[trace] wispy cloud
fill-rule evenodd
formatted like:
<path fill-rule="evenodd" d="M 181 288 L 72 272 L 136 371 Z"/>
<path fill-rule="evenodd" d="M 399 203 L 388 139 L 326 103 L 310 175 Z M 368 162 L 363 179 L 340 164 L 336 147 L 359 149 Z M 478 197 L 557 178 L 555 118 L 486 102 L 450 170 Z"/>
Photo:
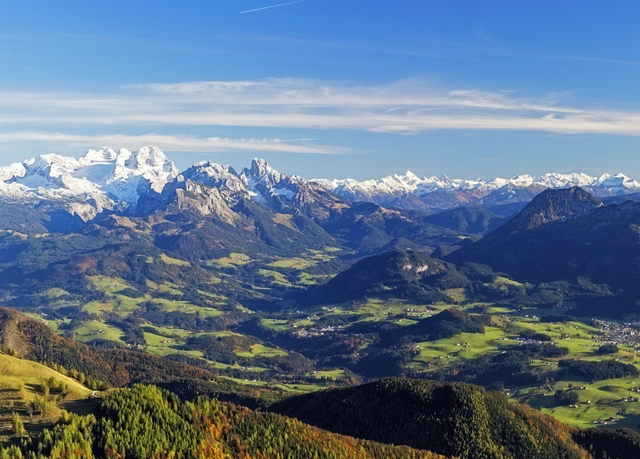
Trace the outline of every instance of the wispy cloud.
<path fill-rule="evenodd" d="M 640 108 L 627 106 L 618 108 L 593 106 L 570 103 L 567 95 L 551 94 L 534 97 L 511 91 L 488 91 L 477 89 L 444 89 L 419 80 L 400 81 L 384 85 L 352 86 L 312 80 L 290 79 L 268 79 L 255 81 L 206 81 L 128 86 L 107 94 L 79 94 L 12 92 L 0 92 L 0 124 L 6 130 L 64 132 L 107 127 L 112 131 L 120 126 L 145 131 L 184 132 L 193 127 L 249 127 L 288 130 L 286 136 L 291 136 L 291 129 L 344 130 L 413 134 L 431 130 L 532 131 L 565 134 L 604 134 L 630 136 L 640 136 Z M 308 152 L 312 145 L 299 143 L 289 151 Z M 270 143 L 258 144 L 255 148 L 271 148 Z M 274 131 L 273 137 L 282 137 L 282 131 Z M 274 142 L 283 151 L 285 144 Z"/>
<path fill-rule="evenodd" d="M 98 145 L 113 145 L 130 147 L 135 149 L 142 145 L 156 145 L 171 151 L 208 152 L 227 152 L 231 151 L 254 152 L 275 152 L 317 154 L 331 154 L 344 153 L 350 151 L 343 148 L 330 146 L 309 144 L 307 139 L 284 140 L 280 139 L 263 139 L 243 138 L 239 139 L 216 137 L 200 137 L 154 134 L 132 135 L 80 135 L 55 132 L 20 131 L 8 133 L 0 133 L 0 144 L 8 144 L 22 142 L 40 142 L 48 144 L 61 144 L 76 148 L 83 148 L 94 147 Z"/>
<path fill-rule="evenodd" d="M 309 0 L 300 0 L 296 1 L 267 6 L 253 9 L 242 11 L 239 13 L 242 14 L 256 12 L 269 9 L 281 7 L 285 6 L 290 5 L 307 2 Z"/>

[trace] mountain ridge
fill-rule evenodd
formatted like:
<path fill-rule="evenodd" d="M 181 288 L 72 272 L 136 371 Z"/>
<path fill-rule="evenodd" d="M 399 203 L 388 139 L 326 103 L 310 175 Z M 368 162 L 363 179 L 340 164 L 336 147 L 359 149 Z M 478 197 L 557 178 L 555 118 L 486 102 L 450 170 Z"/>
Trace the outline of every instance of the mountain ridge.
<path fill-rule="evenodd" d="M 149 202 L 157 202 L 169 184 L 178 189 L 186 179 L 217 189 L 228 206 L 232 206 L 242 199 L 251 199 L 275 211 L 287 213 L 303 213 L 312 218 L 327 219 L 332 209 L 351 201 L 367 201 L 386 207 L 439 211 L 464 206 L 486 207 L 528 201 L 544 190 L 579 186 L 599 197 L 621 196 L 640 192 L 640 182 L 621 174 L 592 177 L 583 173 L 560 174 L 552 172 L 535 178 L 529 175 L 519 175 L 506 179 L 498 177 L 488 181 L 453 179 L 446 176 L 421 178 L 409 171 L 403 175 L 391 175 L 378 180 L 330 179 L 305 179 L 299 176 L 282 173 L 271 167 L 266 160 L 254 158 L 250 166 L 238 172 L 230 166 L 207 161 L 198 162 L 181 172 L 159 147 L 146 146 L 134 151 L 121 148 L 118 152 L 108 147 L 89 151 L 79 158 L 48 154 L 0 168 L 0 201 L 7 203 L 47 204 L 63 210 L 87 222 L 103 212 L 115 212 L 132 214 L 149 212 L 153 207 Z"/>
<path fill-rule="evenodd" d="M 312 179 L 336 194 L 354 200 L 368 201 L 383 205 L 394 205 L 399 207 L 440 210 L 465 205 L 492 205 L 531 200 L 537 194 L 547 188 L 555 189 L 579 186 L 599 197 L 623 195 L 640 191 L 640 182 L 630 178 L 621 173 L 613 175 L 605 173 L 598 177 L 593 177 L 583 173 L 548 173 L 535 178 L 527 174 L 514 176 L 508 179 L 497 177 L 488 181 L 481 180 L 451 179 L 445 175 L 420 178 L 408 170 L 404 175 L 395 174 L 376 180 L 359 181 L 354 179 Z"/>

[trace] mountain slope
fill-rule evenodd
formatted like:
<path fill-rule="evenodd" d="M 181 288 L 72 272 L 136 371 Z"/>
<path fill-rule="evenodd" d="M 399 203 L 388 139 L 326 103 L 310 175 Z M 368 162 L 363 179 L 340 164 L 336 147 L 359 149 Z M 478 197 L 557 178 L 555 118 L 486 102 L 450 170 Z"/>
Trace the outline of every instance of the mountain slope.
<path fill-rule="evenodd" d="M 493 230 L 504 223 L 504 218 L 497 215 L 484 208 L 476 207 L 460 207 L 425 217 L 424 221 L 440 226 L 462 233 L 479 234 L 484 234 Z"/>
<path fill-rule="evenodd" d="M 174 395 L 151 386 L 136 385 L 132 388 L 117 390 L 105 397 L 95 415 L 70 417 L 51 431 L 44 431 L 34 443 L 24 442 L 20 450 L 14 446 L 0 451 L 3 458 L 31 457 L 35 452 L 42 458 L 79 457 L 124 457 L 137 459 L 160 457 L 228 459 L 272 458 L 363 459 L 445 459 L 439 455 L 406 447 L 379 444 L 331 433 L 276 414 L 255 412 L 215 400 L 205 399 L 183 403 Z"/>
<path fill-rule="evenodd" d="M 545 191 L 536 196 L 529 205 L 528 205 L 505 225 L 500 229 L 499 234 L 509 234 L 534 229 L 540 226 L 556 222 L 560 222 L 586 214 L 597 208 L 601 207 L 602 203 L 592 195 L 577 186 L 571 188 Z"/>
<path fill-rule="evenodd" d="M 278 389 L 259 388 L 260 390 L 216 376 L 209 371 L 184 363 L 163 358 L 149 353 L 125 349 L 101 349 L 70 339 L 58 335 L 40 321 L 29 318 L 14 310 L 7 308 L 0 308 L 0 346 L 3 352 L 12 352 L 27 366 L 32 365 L 30 361 L 45 362 L 51 366 L 72 373 L 81 374 L 86 378 L 87 384 L 92 381 L 96 384 L 95 390 L 104 387 L 121 387 L 140 382 L 164 384 L 168 385 L 177 384 L 184 388 L 188 384 L 209 386 L 209 393 L 219 399 L 247 406 L 261 406 L 265 404 L 264 400 L 282 396 Z"/>
<path fill-rule="evenodd" d="M 548 190 L 537 197 L 528 206 L 509 222 L 478 241 L 448 255 L 445 259 L 455 263 L 468 262 L 485 263 L 495 270 L 508 273 L 521 281 L 546 282 L 561 280 L 577 283 L 606 295 L 614 294 L 622 302 L 617 306 L 629 310 L 640 297 L 636 280 L 640 273 L 640 207 L 631 200 L 620 205 L 611 204 L 605 207 L 593 196 L 578 188 L 561 190 Z M 605 309 L 607 314 L 615 311 Z M 592 284 L 607 284 L 598 287 Z"/>
<path fill-rule="evenodd" d="M 160 358 L 150 354 L 118 349 L 101 350 L 73 340 L 64 338 L 56 334 L 41 322 L 26 317 L 14 310 L 0 307 L 0 344 L 16 352 L 18 356 L 41 362 L 55 363 L 69 370 L 73 369 L 103 382 L 108 386 L 123 386 L 132 382 L 179 379 L 188 376 L 195 379 L 208 379 L 212 376 L 209 372 L 180 363 Z"/>
<path fill-rule="evenodd" d="M 445 275 L 454 269 L 452 266 L 439 260 L 430 258 L 426 253 L 398 249 L 363 259 L 350 268 L 337 275 L 326 284 L 310 288 L 299 297 L 298 304 L 307 305 L 337 303 L 364 298 L 367 294 L 426 295 L 426 291 L 431 289 L 426 282 L 421 285 L 417 283 L 426 278 L 434 278 L 440 275 Z M 443 299 L 444 295 L 433 292 L 434 296 L 431 300 Z"/>
<path fill-rule="evenodd" d="M 318 222 L 324 229 L 344 245 L 364 255 L 376 253 L 389 248 L 402 239 L 407 240 L 430 251 L 439 244 L 454 243 L 458 236 L 456 232 L 424 221 L 424 214 L 385 208 L 371 203 L 361 202 L 356 202 L 337 206 L 332 209 L 327 219 Z"/>
<path fill-rule="evenodd" d="M 640 192 L 640 183 L 621 174 L 614 175 L 604 174 L 597 178 L 581 174 L 548 174 L 535 178 L 528 175 L 515 176 L 509 179 L 495 178 L 489 181 L 453 179 L 444 176 L 440 177 L 420 178 L 410 172 L 369 181 L 316 179 L 310 180 L 276 171 L 263 159 L 254 159 L 249 167 L 237 173 L 233 168 L 209 162 L 198 162 L 180 174 L 171 161 L 157 147 L 147 146 L 131 152 L 123 148 L 117 152 L 107 147 L 97 150 L 90 150 L 80 159 L 49 154 L 0 168 L 0 201 L 7 203 L 45 204 L 88 221 L 105 211 L 145 214 L 149 209 L 149 201 L 156 201 L 166 184 L 190 180 L 219 190 L 231 206 L 241 198 L 249 198 L 277 212 L 290 213 L 300 212 L 319 221 L 324 221 L 333 209 L 339 208 L 349 201 L 368 201 L 387 207 L 414 209 L 449 209 L 462 206 L 488 206 L 527 201 L 546 188 L 555 189 L 579 185 L 599 197 L 610 197 Z"/>
<path fill-rule="evenodd" d="M 271 409 L 328 430 L 385 443 L 401 444 L 463 458 L 547 458 L 551 459 L 588 457 L 585 451 L 576 445 L 570 436 L 573 430 L 553 419 L 539 414 L 526 406 L 510 403 L 501 394 L 489 392 L 472 385 L 419 380 L 386 379 L 351 388 L 338 389 L 294 397 L 274 405 Z"/>

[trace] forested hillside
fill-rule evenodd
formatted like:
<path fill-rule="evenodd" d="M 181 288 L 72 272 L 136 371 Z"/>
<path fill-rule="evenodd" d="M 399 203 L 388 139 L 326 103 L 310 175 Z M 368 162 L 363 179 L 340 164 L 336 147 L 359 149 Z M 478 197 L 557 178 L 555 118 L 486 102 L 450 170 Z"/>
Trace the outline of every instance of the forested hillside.
<path fill-rule="evenodd" d="M 550 417 L 541 415 L 526 406 L 511 403 L 499 393 L 488 392 L 471 385 L 399 379 L 386 379 L 352 388 L 340 389 L 294 397 L 274 405 L 272 410 L 331 431 L 387 443 L 408 445 L 420 449 L 426 449 L 446 455 L 467 458 L 497 458 L 532 459 L 579 458 L 588 456 L 574 441 L 571 436 L 576 430 L 562 424 Z"/>
<path fill-rule="evenodd" d="M 387 459 L 439 459 L 444 457 L 433 453 L 400 446 L 392 446 L 330 433 L 295 420 L 276 414 L 256 412 L 212 399 L 201 398 L 193 402 L 180 402 L 176 396 L 152 386 L 137 385 L 129 389 L 119 389 L 105 398 L 96 414 L 87 416 L 65 415 L 63 421 L 51 430 L 46 430 L 34 441 L 24 440 L 20 446 L 5 447 L 0 452 L 1 459 L 36 458 L 125 458 L 139 459 L 171 457 L 212 459 L 219 458 L 268 458 Z"/>

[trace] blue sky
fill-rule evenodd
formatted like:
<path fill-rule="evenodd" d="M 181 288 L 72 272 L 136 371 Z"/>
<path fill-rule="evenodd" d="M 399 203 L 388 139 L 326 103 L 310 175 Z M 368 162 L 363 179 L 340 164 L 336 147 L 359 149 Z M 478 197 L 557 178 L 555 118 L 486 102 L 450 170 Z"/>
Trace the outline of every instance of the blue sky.
<path fill-rule="evenodd" d="M 163 148 L 181 169 L 204 158 L 242 168 L 255 156 L 267 158 L 279 170 L 308 177 L 371 178 L 411 170 L 418 174 L 470 178 L 581 171 L 592 175 L 620 172 L 640 179 L 640 28 L 636 27 L 640 9 L 638 2 L 554 1 L 365 1 L 312 0 L 296 2 L 262 0 L 57 2 L 27 1 L 0 3 L 0 165 L 51 152 L 74 156 L 103 145 L 133 149 L 149 143 Z"/>

